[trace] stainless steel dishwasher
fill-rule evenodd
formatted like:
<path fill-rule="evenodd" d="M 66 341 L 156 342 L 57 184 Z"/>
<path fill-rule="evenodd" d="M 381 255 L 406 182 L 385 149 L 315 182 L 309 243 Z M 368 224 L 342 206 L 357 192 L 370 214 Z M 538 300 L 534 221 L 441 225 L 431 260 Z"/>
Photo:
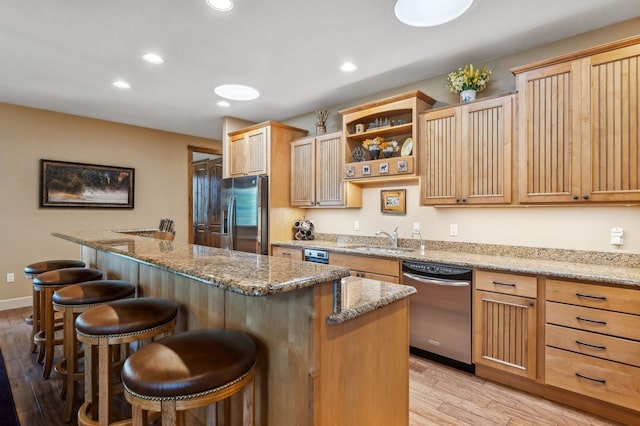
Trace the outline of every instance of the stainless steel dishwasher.
<path fill-rule="evenodd" d="M 410 299 L 410 349 L 412 353 L 469 371 L 474 371 L 471 352 L 471 293 L 472 269 L 424 262 L 404 261 L 402 265 L 402 283 L 416 288 L 417 292 Z"/>

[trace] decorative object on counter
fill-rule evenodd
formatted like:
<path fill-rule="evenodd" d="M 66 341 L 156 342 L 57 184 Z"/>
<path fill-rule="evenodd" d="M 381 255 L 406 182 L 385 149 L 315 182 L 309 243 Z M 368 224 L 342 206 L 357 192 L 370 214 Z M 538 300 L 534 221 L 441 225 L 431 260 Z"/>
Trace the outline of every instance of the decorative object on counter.
<path fill-rule="evenodd" d="M 472 63 L 454 71 L 448 74 L 446 86 L 451 92 L 460 94 L 461 102 L 467 102 L 476 99 L 476 92 L 480 92 L 485 89 L 491 75 L 491 71 L 485 66 L 478 68 L 474 68 Z"/>
<path fill-rule="evenodd" d="M 401 155 L 404 156 L 410 156 L 412 152 L 413 143 L 413 139 L 411 138 L 407 138 L 404 142 L 401 149 Z"/>
<path fill-rule="evenodd" d="M 362 175 L 370 175 L 371 173 L 371 168 L 370 164 L 364 164 L 362 167 Z"/>
<path fill-rule="evenodd" d="M 379 173 L 382 174 L 388 174 L 389 172 L 389 163 L 387 162 L 383 162 L 379 164 Z"/>
<path fill-rule="evenodd" d="M 365 127 L 364 124 L 356 124 L 355 127 L 355 133 L 363 133 L 365 131 Z"/>
<path fill-rule="evenodd" d="M 130 168 L 78 163 L 42 159 L 40 173 L 40 207 L 77 207 L 104 208 L 123 208 L 134 209 L 134 169 Z"/>
<path fill-rule="evenodd" d="M 397 171 L 400 172 L 407 172 L 408 170 L 408 164 L 407 160 L 401 160 L 397 162 Z"/>
<path fill-rule="evenodd" d="M 406 204 L 405 200 L 406 194 L 406 189 L 397 189 L 393 190 L 381 190 L 381 213 L 386 214 L 402 215 L 406 214 Z"/>
<path fill-rule="evenodd" d="M 352 154 L 353 161 L 356 162 L 365 161 L 366 159 L 366 152 L 364 148 L 359 146 L 353 149 Z"/>
<path fill-rule="evenodd" d="M 321 135 L 326 133 L 326 123 L 328 116 L 328 111 L 326 110 L 317 110 L 316 113 L 317 117 L 316 130 L 316 135 Z"/>
<path fill-rule="evenodd" d="M 303 219 L 299 219 L 294 222 L 293 228 L 294 230 L 294 238 L 297 240 L 314 240 L 314 227 L 313 223 L 309 220 Z"/>
<path fill-rule="evenodd" d="M 380 145 L 384 157 L 387 158 L 391 157 L 394 153 L 395 152 L 399 151 L 399 147 L 398 142 L 392 139 L 392 140 L 387 141 L 383 141 Z"/>
<path fill-rule="evenodd" d="M 158 228 L 159 231 L 167 232 L 171 233 L 175 235 L 174 222 L 172 219 L 166 218 L 164 218 L 160 220 L 160 222 Z"/>
<path fill-rule="evenodd" d="M 353 166 L 347 166 L 345 171 L 346 177 L 351 177 L 355 176 L 355 167 Z"/>

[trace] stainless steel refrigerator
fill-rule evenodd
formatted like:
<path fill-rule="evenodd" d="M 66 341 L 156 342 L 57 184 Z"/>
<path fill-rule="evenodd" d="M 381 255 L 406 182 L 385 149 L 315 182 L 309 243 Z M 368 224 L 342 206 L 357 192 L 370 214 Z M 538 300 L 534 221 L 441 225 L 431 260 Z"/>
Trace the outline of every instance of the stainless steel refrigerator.
<path fill-rule="evenodd" d="M 268 176 L 244 176 L 223 179 L 221 192 L 222 206 L 222 247 L 228 249 L 268 255 L 268 205 L 269 201 L 268 192 Z"/>

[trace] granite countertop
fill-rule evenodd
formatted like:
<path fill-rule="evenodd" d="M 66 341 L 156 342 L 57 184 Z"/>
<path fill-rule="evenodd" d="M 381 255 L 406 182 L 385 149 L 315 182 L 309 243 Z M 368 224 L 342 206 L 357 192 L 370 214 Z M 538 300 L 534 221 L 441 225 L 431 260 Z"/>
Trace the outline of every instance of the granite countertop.
<path fill-rule="evenodd" d="M 74 232 L 54 232 L 52 235 L 78 244 L 129 257 L 187 277 L 211 284 L 229 291 L 249 296 L 266 296 L 295 290 L 329 281 L 339 280 L 343 277 L 349 276 L 350 272 L 345 268 L 306 262 L 229 250 L 162 240 L 112 231 L 76 231 Z"/>
<path fill-rule="evenodd" d="M 295 248 L 310 248 L 363 256 L 380 257 L 439 263 L 481 269 L 546 276 L 562 279 L 575 279 L 610 284 L 617 284 L 640 287 L 640 255 L 608 253 L 569 250 L 528 248 L 508 246 L 496 246 L 478 247 L 484 245 L 459 243 L 451 244 L 439 244 L 439 242 L 429 242 L 423 254 L 417 249 L 395 253 L 372 253 L 354 248 L 364 245 L 352 241 L 342 242 L 327 240 L 316 240 L 304 241 L 292 240 L 271 243 L 279 246 Z"/>

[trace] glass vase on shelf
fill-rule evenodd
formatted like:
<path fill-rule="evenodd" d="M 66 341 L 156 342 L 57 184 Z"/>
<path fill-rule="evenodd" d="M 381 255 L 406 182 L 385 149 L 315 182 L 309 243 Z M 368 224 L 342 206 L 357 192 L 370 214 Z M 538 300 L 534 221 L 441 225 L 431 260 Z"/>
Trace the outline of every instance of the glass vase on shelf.
<path fill-rule="evenodd" d="M 393 153 L 394 153 L 394 149 L 391 147 L 390 147 L 382 150 L 382 151 L 384 158 L 388 158 L 392 157 Z"/>
<path fill-rule="evenodd" d="M 369 152 L 371 160 L 375 160 L 379 158 L 380 152 L 380 150 L 378 146 L 376 145 L 373 145 L 369 146 Z"/>

